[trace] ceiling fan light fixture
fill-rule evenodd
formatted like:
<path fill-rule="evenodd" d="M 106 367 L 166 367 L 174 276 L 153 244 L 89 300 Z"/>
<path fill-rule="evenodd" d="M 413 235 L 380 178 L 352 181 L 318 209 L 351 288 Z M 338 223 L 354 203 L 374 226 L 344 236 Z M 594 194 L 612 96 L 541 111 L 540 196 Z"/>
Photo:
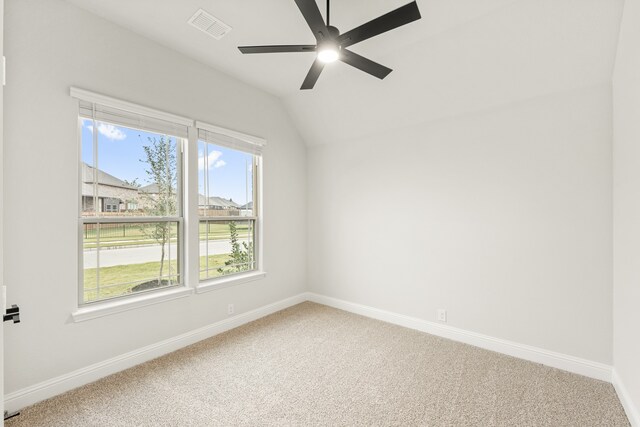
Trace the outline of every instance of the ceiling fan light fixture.
<path fill-rule="evenodd" d="M 335 47 L 331 46 L 330 47 L 326 47 L 319 51 L 317 56 L 318 60 L 319 60 L 324 63 L 330 63 L 335 61 L 339 59 L 339 53 L 338 51 Z"/>

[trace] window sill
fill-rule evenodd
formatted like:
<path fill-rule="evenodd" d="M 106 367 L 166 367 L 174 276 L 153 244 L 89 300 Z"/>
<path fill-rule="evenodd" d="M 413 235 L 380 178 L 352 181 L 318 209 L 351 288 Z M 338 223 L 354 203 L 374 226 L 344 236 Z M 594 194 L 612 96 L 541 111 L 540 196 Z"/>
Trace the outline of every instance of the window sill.
<path fill-rule="evenodd" d="M 81 322 L 122 312 L 179 298 L 185 297 L 190 295 L 194 292 L 192 288 L 179 287 L 179 288 L 132 297 L 115 301 L 108 301 L 103 303 L 93 304 L 90 306 L 80 308 L 71 314 L 74 322 Z"/>
<path fill-rule="evenodd" d="M 267 276 L 265 271 L 255 271 L 249 273 L 236 275 L 229 277 L 214 279 L 199 284 L 196 288 L 196 292 L 198 294 L 215 290 L 229 287 L 253 281 L 262 279 Z"/>

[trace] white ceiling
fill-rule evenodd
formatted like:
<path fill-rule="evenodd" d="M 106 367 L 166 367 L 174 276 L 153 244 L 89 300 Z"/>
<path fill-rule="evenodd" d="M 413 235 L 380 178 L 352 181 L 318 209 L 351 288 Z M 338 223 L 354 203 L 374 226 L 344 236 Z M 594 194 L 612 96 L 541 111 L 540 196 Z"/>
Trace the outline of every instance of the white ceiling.
<path fill-rule="evenodd" d="M 485 109 L 555 92 L 607 82 L 611 80 L 623 0 L 417 0 L 423 19 L 353 46 L 352 50 L 395 70 L 383 82 L 339 62 L 327 66 L 313 91 L 299 91 L 300 86 L 314 58 L 312 53 L 288 54 L 242 55 L 236 48 L 240 45 L 284 44 L 314 44 L 314 39 L 293 0 L 66 0 L 95 14 L 282 98 L 305 140 L 310 145 L 339 142 L 399 127 Z M 330 22 L 343 32 L 409 2 L 405 0 L 332 0 Z M 231 26 L 233 30 L 219 42 L 188 25 L 187 21 L 198 8 L 202 8 Z M 324 15 L 325 2 L 319 1 L 319 6 Z"/>

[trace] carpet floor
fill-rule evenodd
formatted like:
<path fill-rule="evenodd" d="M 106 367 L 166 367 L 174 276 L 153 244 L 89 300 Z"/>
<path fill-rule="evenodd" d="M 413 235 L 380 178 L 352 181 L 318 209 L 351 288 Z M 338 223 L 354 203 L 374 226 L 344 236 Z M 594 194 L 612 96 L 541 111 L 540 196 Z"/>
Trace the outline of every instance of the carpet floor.
<path fill-rule="evenodd" d="M 610 384 L 316 304 L 306 302 L 135 367 L 24 409 L 21 415 L 7 422 L 6 427 L 62 426 L 66 427 L 119 426 L 523 426 L 630 426 L 613 388 Z"/>

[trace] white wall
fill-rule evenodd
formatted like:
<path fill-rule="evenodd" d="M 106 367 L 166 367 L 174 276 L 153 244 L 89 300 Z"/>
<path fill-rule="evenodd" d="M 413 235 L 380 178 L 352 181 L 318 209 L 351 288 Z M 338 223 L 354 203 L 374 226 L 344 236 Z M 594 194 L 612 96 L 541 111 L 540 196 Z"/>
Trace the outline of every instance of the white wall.
<path fill-rule="evenodd" d="M 23 323 L 6 331 L 6 393 L 11 392 L 214 322 L 226 317 L 226 304 L 234 302 L 237 314 L 305 291 L 306 150 L 279 100 L 64 2 L 57 0 L 8 0 L 6 4 L 5 39 L 9 83 L 5 92 L 5 160 L 3 170 L 6 185 L 4 202 L 5 228 L 5 277 L 12 300 L 22 306 Z M 268 275 L 264 280 L 164 303 L 81 323 L 73 323 L 70 315 L 76 306 L 77 284 L 77 169 L 78 147 L 76 132 L 77 102 L 68 96 L 71 85 L 267 138 L 264 172 L 265 264 Z"/>
<path fill-rule="evenodd" d="M 3 123 L 4 109 L 4 87 L 0 80 L 0 166 L 3 165 L 3 132 L 4 127 Z M 4 245 L 3 216 L 2 208 L 0 208 L 0 287 L 4 286 L 4 272 L 3 251 Z M 4 54 L 4 0 L 0 0 L 0 61 Z M 0 396 L 4 396 L 4 355 L 0 352 Z M 0 206 L 4 206 L 4 186 L 2 173 L 0 173 Z M 0 350 L 4 347 L 4 327 L 0 329 Z M 4 413 L 4 402 L 0 402 L 0 413 Z M 0 296 L 0 307 L 3 307 L 5 303 Z M 4 420 L 1 420 L 0 426 L 4 426 Z"/>
<path fill-rule="evenodd" d="M 613 106 L 614 141 L 613 146 L 614 178 L 614 336 L 613 340 L 614 368 L 626 394 L 621 397 L 627 401 L 627 411 L 630 418 L 635 418 L 636 425 L 640 425 L 640 79 L 640 0 L 626 0 L 620 35 L 619 45 L 614 75 Z M 635 407 L 629 408 L 632 401 Z"/>
<path fill-rule="evenodd" d="M 437 308 L 447 308 L 449 325 L 606 364 L 611 363 L 612 316 L 611 111 L 611 89 L 608 83 L 535 99 L 480 113 L 424 124 L 345 143 L 317 146 L 309 149 L 308 202 L 308 272 L 310 291 L 434 322 Z"/>

